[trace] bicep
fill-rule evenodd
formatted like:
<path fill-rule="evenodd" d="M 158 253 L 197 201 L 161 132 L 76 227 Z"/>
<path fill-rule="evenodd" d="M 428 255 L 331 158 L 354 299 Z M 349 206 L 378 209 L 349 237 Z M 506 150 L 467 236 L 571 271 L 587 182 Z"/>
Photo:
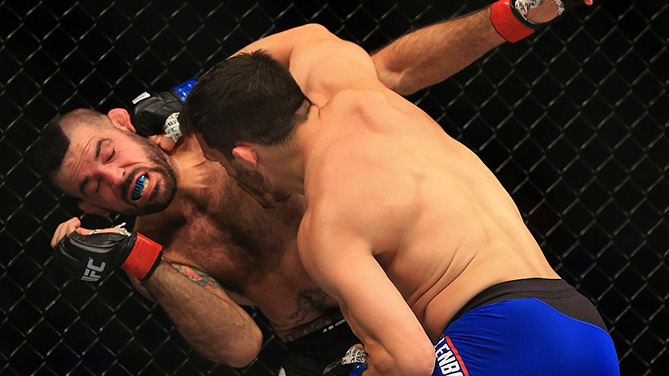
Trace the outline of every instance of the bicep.
<path fill-rule="evenodd" d="M 378 80 L 373 62 L 367 52 L 356 44 L 340 39 L 322 26 L 317 24 L 308 24 L 265 37 L 243 48 L 235 54 L 246 53 L 261 49 L 265 51 L 289 70 L 307 97 L 318 105 L 322 105 L 337 92 L 347 89 L 376 89 L 384 87 Z"/>
<path fill-rule="evenodd" d="M 328 38 L 330 34 L 325 27 L 317 24 L 308 24 L 270 35 L 248 45 L 231 56 L 234 56 L 243 53 L 249 53 L 261 49 L 265 51 L 287 68 L 289 68 L 291 57 L 297 47 L 303 44 L 316 42 L 324 38 Z"/>
<path fill-rule="evenodd" d="M 316 98 L 320 97 L 326 100 L 332 98 L 335 94 L 344 90 L 359 89 L 384 90 L 385 88 L 378 80 L 373 62 L 367 52 L 359 46 L 351 42 L 345 41 L 333 35 L 331 38 L 323 39 L 311 45 L 305 45 L 295 51 L 291 59 L 291 72 L 302 89 L 309 98 L 317 104 L 319 104 Z"/>

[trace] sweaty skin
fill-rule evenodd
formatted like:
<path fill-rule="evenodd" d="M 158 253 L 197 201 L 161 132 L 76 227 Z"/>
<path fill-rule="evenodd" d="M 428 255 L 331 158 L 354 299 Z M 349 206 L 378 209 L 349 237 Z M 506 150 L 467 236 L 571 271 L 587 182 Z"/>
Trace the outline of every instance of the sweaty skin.
<path fill-rule="evenodd" d="M 285 341 L 290 341 L 325 325 L 333 320 L 332 313 L 336 311 L 336 303 L 311 281 L 301 264 L 296 247 L 296 232 L 305 206 L 297 196 L 273 210 L 264 210 L 232 182 L 219 165 L 205 160 L 193 139 L 183 139 L 176 145 L 164 143 L 164 137 L 153 136 L 154 142 L 171 151 L 171 164 L 177 176 L 177 194 L 164 211 L 139 217 L 135 229 L 164 245 L 164 261 L 182 274 L 176 275 L 161 265 L 150 279 L 137 287 L 148 293 L 164 307 L 181 332 L 194 347 L 214 361 L 242 366 L 257 355 L 258 348 L 251 350 L 240 360 L 230 361 L 228 355 L 215 353 L 226 344 L 235 345 L 241 341 L 235 336 L 257 336 L 258 328 L 240 309 L 232 307 L 232 313 L 217 311 L 231 298 L 237 303 L 258 306 L 269 319 L 277 333 Z M 379 79 L 388 87 L 402 94 L 408 94 L 441 81 L 464 67 L 503 41 L 492 26 L 488 7 L 478 12 L 431 26 L 409 33 L 372 56 Z M 131 212 L 147 198 L 134 202 L 130 199 L 128 190 L 118 189 L 135 169 L 145 172 L 150 163 L 137 156 L 146 152 L 126 135 L 111 134 L 107 129 L 84 129 L 77 137 L 72 155 L 80 156 L 64 161 L 69 173 L 56 179 L 56 183 L 67 193 L 84 200 L 80 206 L 84 211 L 104 216 L 112 212 Z M 239 321 L 255 328 L 222 336 L 211 328 L 222 328 L 214 319 L 227 323 L 233 321 L 226 315 L 241 315 Z M 181 283 L 179 277 L 183 275 L 204 287 L 222 300 L 213 302 L 204 295 L 201 300 L 212 304 L 211 308 L 200 303 L 198 292 Z M 163 192 L 166 178 L 161 170 L 149 172 L 150 183 L 146 192 Z M 54 234 L 54 243 L 81 225 L 76 218 L 61 225 Z M 102 143 L 99 160 L 92 162 L 96 143 L 103 136 L 115 139 L 116 144 Z M 129 119 L 123 120 L 116 108 L 110 112 L 110 117 L 130 130 Z M 84 176 L 92 177 L 80 193 L 79 188 Z M 211 316 L 199 316 L 205 306 Z M 338 247 L 339 239 L 333 239 L 330 248 Z M 319 94 L 311 91 L 317 101 Z"/>
<path fill-rule="evenodd" d="M 288 342 L 338 319 L 337 303 L 316 286 L 307 275 L 299 259 L 296 241 L 297 228 L 304 210 L 303 200 L 298 195 L 277 208 L 266 210 L 239 188 L 220 165 L 205 159 L 195 139 L 187 137 L 180 142 L 179 146 L 168 153 L 168 169 L 178 176 L 176 193 L 167 207 L 160 212 L 137 217 L 134 230 L 142 233 L 163 246 L 163 259 L 194 281 L 215 280 L 216 284 L 208 284 L 209 288 L 241 305 L 257 306 L 266 315 L 279 337 Z M 133 205 L 152 205 L 152 193 L 162 190 L 168 175 L 152 171 L 157 168 L 144 155 L 163 152 L 153 145 L 143 145 L 140 138 L 112 127 L 104 128 L 82 127 L 70 134 L 71 144 L 63 163 L 64 167 L 54 180 L 68 193 L 83 199 L 82 208 L 90 211 L 101 210 L 110 202 L 114 203 L 113 211 L 131 210 Z M 150 182 L 143 197 L 135 203 L 129 197 L 132 184 L 122 184 L 126 180 L 133 181 L 147 170 Z M 76 218 L 61 225 L 55 232 L 52 245 L 82 224 Z M 128 128 L 129 119 L 113 111 L 111 118 Z M 92 203 L 100 206 L 92 210 Z"/>
<path fill-rule="evenodd" d="M 449 136 L 425 112 L 379 83 L 370 57 L 357 46 L 339 39 L 319 25 L 307 25 L 308 32 L 287 31 L 277 38 L 269 37 L 248 47 L 245 51 L 264 50 L 285 65 L 313 103 L 307 121 L 297 127 L 288 144 L 276 147 L 240 142 L 232 152 L 237 164 L 228 163 L 219 151 L 209 147 L 203 135 L 197 135 L 205 155 L 232 169 L 253 168 L 264 175 L 264 185 L 274 192 L 287 191 L 304 194 L 308 206 L 297 235 L 300 255 L 308 272 L 319 286 L 338 301 L 342 312 L 369 354 L 369 368 L 364 375 L 431 375 L 435 358 L 433 345 L 449 321 L 464 304 L 485 288 L 504 281 L 533 277 L 557 278 L 528 229 L 511 198 L 492 173 L 475 154 Z M 259 200 L 270 196 L 259 194 Z M 230 173 L 241 176 L 237 170 Z"/>
<path fill-rule="evenodd" d="M 194 139 L 190 138 L 172 153 L 172 158 L 179 167 L 179 181 L 184 183 L 180 186 L 172 203 L 167 209 L 159 213 L 138 217 L 136 224 L 136 230 L 165 246 L 164 258 L 178 264 L 187 265 L 200 270 L 218 282 L 237 304 L 257 306 L 270 321 L 277 334 L 286 342 L 310 331 L 306 326 L 321 326 L 328 322 L 327 314 L 337 310 L 336 302 L 327 296 L 310 280 L 299 259 L 295 237 L 304 206 L 298 196 L 277 208 L 269 210 L 262 208 L 255 200 L 240 189 L 218 164 L 205 160 Z"/>
<path fill-rule="evenodd" d="M 237 186 L 218 164 L 205 160 L 200 149 L 188 139 L 182 139 L 179 144 L 166 147 L 159 136 L 152 136 L 152 140 L 168 151 L 177 175 L 177 194 L 166 210 L 137 218 L 135 229 L 164 245 L 164 257 L 186 274 L 186 268 L 193 267 L 188 276 L 200 275 L 199 280 L 213 277 L 222 284 L 215 287 L 226 295 L 234 296 L 236 302 L 259 306 L 284 341 L 289 341 L 333 321 L 329 316 L 337 304 L 310 281 L 299 260 L 296 244 L 297 229 L 304 208 L 300 198 L 294 196 L 287 204 L 273 210 L 264 210 Z M 373 55 L 378 74 L 383 83 L 394 90 L 407 94 L 441 81 L 464 67 L 487 51 L 503 42 L 490 23 L 489 7 L 466 16 L 433 25 L 406 35 Z M 134 203 L 129 198 L 129 193 L 118 189 L 129 172 L 139 167 L 142 174 L 150 163 L 143 158 L 144 151 L 125 134 L 109 134 L 108 129 L 84 128 L 77 130 L 71 151 L 55 181 L 66 193 L 81 199 L 80 207 L 87 212 L 104 216 L 114 212 L 132 212 Z M 119 108 L 108 113 L 113 121 L 134 132 L 129 119 Z M 80 225 L 77 219 L 65 223 L 55 232 L 53 244 Z M 93 163 L 97 140 L 104 137 L 115 138 L 119 147 L 106 143 L 102 144 L 100 160 Z M 156 173 L 150 175 L 149 192 L 164 184 L 164 175 Z M 100 178 L 90 179 L 83 192 L 78 189 L 85 175 Z M 129 158 L 131 151 L 142 157 Z M 263 229 L 268 233 L 259 237 Z M 107 162 L 113 151 L 114 157 Z"/>

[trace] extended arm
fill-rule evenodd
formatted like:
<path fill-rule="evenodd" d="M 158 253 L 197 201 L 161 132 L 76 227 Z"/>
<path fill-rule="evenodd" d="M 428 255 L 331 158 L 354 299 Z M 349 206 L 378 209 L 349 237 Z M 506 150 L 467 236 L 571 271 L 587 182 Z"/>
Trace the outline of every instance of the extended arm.
<path fill-rule="evenodd" d="M 472 63 L 490 50 L 506 41 L 515 42 L 531 34 L 536 28 L 557 18 L 558 12 L 556 1 L 563 3 L 566 11 L 583 4 L 592 5 L 592 0 L 565 0 L 543 1 L 521 0 L 501 0 L 474 13 L 425 27 L 410 33 L 396 40 L 372 55 L 379 79 L 387 87 L 403 95 L 407 95 L 441 82 Z M 513 13 L 510 9 L 517 2 L 527 4 L 526 20 L 521 21 L 522 16 Z M 532 27 L 527 27 L 528 21 Z"/>
<path fill-rule="evenodd" d="M 403 36 L 372 55 L 372 59 L 376 68 L 379 80 L 386 86 L 402 95 L 408 95 L 422 89 L 438 83 L 458 72 L 492 49 L 506 41 L 497 33 L 490 20 L 490 6 L 470 14 L 425 27 Z"/>

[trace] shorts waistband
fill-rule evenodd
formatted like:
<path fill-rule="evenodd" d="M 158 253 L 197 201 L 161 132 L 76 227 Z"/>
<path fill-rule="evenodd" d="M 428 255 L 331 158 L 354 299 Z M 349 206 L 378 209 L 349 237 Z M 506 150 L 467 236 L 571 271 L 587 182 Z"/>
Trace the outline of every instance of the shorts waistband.
<path fill-rule="evenodd" d="M 605 324 L 590 301 L 579 293 L 575 288 L 562 279 L 529 278 L 503 282 L 487 288 L 478 294 L 463 306 L 451 320 L 449 324 L 456 320 L 466 312 L 481 306 L 506 300 L 528 298 L 538 298 L 559 311 L 578 319 L 592 323 L 606 330 Z"/>

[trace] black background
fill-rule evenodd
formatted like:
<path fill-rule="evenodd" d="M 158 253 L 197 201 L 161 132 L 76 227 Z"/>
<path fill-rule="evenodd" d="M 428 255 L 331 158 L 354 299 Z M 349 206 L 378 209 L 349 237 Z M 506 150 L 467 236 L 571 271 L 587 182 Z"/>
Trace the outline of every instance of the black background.
<path fill-rule="evenodd" d="M 282 347 L 259 316 L 267 341 L 259 359 L 243 371 L 211 364 L 188 348 L 162 310 L 134 292 L 121 272 L 96 285 L 67 280 L 53 264 L 48 243 L 57 224 L 79 213 L 74 202 L 44 184 L 31 167 L 28 154 L 41 129 L 53 115 L 78 107 L 92 107 L 102 111 L 127 104 L 145 88 L 165 89 L 194 76 L 255 39 L 308 22 L 319 22 L 344 39 L 353 40 L 371 52 L 411 29 L 482 7 L 486 2 L 412 1 L 174 1 L 118 0 L 62 1 L 0 0 L 0 227 L 0 375 L 44 375 L 227 374 L 269 375 L 282 356 Z M 668 230 L 669 102 L 666 85 L 669 79 L 669 6 L 665 0 L 610 1 L 579 9 L 523 41 L 502 46 L 447 81 L 409 98 L 438 120 L 445 130 L 477 152 L 515 199 L 528 224 L 558 273 L 596 303 L 611 331 L 621 363 L 622 375 L 666 375 L 669 370 L 669 313 Z M 89 227 L 108 225 L 110 221 L 84 215 L 84 224 Z"/>

